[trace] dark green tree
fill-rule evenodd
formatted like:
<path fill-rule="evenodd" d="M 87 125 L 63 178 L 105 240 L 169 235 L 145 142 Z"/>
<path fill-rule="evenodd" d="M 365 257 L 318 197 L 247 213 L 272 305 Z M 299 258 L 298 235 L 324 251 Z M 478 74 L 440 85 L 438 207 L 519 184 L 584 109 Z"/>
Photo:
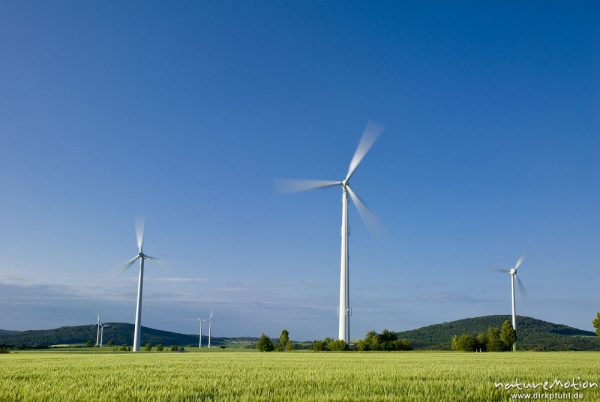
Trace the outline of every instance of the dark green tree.
<path fill-rule="evenodd" d="M 475 350 L 475 345 L 476 341 L 474 337 L 468 334 L 464 334 L 462 335 L 456 335 L 452 337 L 452 350 L 458 351 L 471 352 Z"/>
<path fill-rule="evenodd" d="M 505 344 L 505 350 L 511 350 L 517 339 L 516 331 L 509 320 L 505 320 L 502 327 L 500 337 L 501 341 Z"/>
<path fill-rule="evenodd" d="M 596 317 L 593 321 L 593 324 L 596 330 L 597 337 L 598 336 L 600 336 L 600 312 L 598 312 Z"/>
<path fill-rule="evenodd" d="M 173 345 L 170 350 L 172 351 L 170 352 L 177 352 L 179 349 L 177 345 Z"/>
<path fill-rule="evenodd" d="M 110 340 L 107 345 L 111 347 L 115 346 L 114 345 L 114 341 L 112 340 Z"/>
<path fill-rule="evenodd" d="M 158 344 L 156 347 L 156 351 L 160 352 L 164 350 L 162 349 L 164 349 L 162 344 Z"/>
<path fill-rule="evenodd" d="M 280 344 L 280 346 L 282 350 L 286 350 L 287 345 L 289 341 L 289 332 L 285 329 L 283 329 L 279 338 Z"/>
<path fill-rule="evenodd" d="M 152 347 L 151 343 L 147 343 L 145 346 L 145 351 L 151 351 L 152 349 Z"/>
<path fill-rule="evenodd" d="M 272 342 L 267 335 L 263 333 L 259 339 L 257 343 L 257 349 L 262 352 L 269 352 L 274 350 L 275 348 Z"/>
<path fill-rule="evenodd" d="M 495 327 L 490 327 L 486 333 L 487 341 L 487 352 L 497 352 L 504 351 L 506 348 L 500 337 L 500 330 Z"/>
<path fill-rule="evenodd" d="M 88 347 L 92 347 L 94 346 L 94 342 L 90 341 L 88 341 L 87 343 L 86 341 L 86 346 Z"/>

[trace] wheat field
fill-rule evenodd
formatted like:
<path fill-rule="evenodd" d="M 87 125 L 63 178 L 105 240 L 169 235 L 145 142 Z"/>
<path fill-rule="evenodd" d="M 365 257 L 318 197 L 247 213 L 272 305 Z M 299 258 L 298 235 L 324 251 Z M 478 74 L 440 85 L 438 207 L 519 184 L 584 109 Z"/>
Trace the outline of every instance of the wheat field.
<path fill-rule="evenodd" d="M 499 401 L 537 392 L 571 394 L 571 400 L 575 392 L 588 401 L 600 400 L 600 392 L 594 384 L 600 382 L 600 353 L 590 352 L 459 353 L 453 352 L 417 352 L 315 353 L 311 352 L 265 353 L 234 352 L 220 353 L 93 353 L 37 352 L 0 355 L 0 400 L 5 401 L 124 401 L 147 400 L 183 401 L 216 400 L 286 401 L 297 400 L 331 401 L 335 400 L 378 401 Z M 512 384 L 516 382 L 538 384 L 538 390 L 519 391 L 514 388 L 497 387 L 495 383 Z M 562 385 L 546 391 L 540 389 L 544 381 L 551 383 L 556 380 L 563 381 Z"/>

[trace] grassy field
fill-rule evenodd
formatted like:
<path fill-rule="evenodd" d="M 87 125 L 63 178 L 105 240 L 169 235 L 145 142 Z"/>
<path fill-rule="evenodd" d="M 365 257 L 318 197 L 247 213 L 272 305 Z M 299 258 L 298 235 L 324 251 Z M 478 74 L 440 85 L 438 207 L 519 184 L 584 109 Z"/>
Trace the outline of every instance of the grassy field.
<path fill-rule="evenodd" d="M 55 352 L 16 353 L 0 355 L 0 401 L 97 400 L 170 400 L 175 401 L 210 400 L 304 400 L 491 401 L 508 400 L 512 395 L 524 391 L 496 389 L 495 382 L 514 383 L 517 377 L 521 382 L 539 383 L 556 380 L 600 383 L 600 353 L 592 352 L 455 353 L 449 352 L 351 353 L 253 353 L 237 351 L 198 353 L 75 353 Z M 581 393 L 586 401 L 600 401 L 599 388 L 575 390 L 556 387 L 546 393 Z"/>

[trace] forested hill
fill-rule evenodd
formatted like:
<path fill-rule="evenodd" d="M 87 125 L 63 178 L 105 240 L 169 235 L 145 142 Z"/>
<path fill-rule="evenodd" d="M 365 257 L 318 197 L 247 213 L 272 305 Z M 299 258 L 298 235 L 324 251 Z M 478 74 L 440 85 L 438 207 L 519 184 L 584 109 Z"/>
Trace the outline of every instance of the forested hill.
<path fill-rule="evenodd" d="M 96 342 L 96 325 L 85 325 L 81 326 L 73 326 L 44 330 L 10 331 L 0 330 L 0 345 L 9 345 L 17 347 L 40 347 L 61 344 L 84 344 L 88 342 Z M 141 345 L 149 342 L 155 345 L 160 343 L 164 345 L 177 345 L 182 346 L 198 344 L 198 335 L 183 334 L 142 327 Z M 111 341 L 116 345 L 131 345 L 134 331 L 134 325 L 126 323 L 104 323 L 109 326 L 104 329 L 104 345 Z M 225 338 L 212 336 L 211 344 L 217 346 L 231 344 L 239 340 L 256 340 L 256 338 Z M 207 344 L 207 336 L 203 335 L 203 344 Z"/>
<path fill-rule="evenodd" d="M 582 330 L 560 324 L 556 324 L 529 317 L 517 316 L 518 345 L 520 349 L 557 351 L 558 350 L 600 350 L 600 337 L 596 336 L 594 332 Z M 468 334 L 475 335 L 485 331 L 490 327 L 496 327 L 500 328 L 505 320 L 512 320 L 510 315 L 492 315 L 480 317 L 464 319 L 432 325 L 409 331 L 398 332 L 399 338 L 411 340 L 415 349 L 434 349 L 449 350 L 451 346 L 451 338 L 455 335 Z"/>

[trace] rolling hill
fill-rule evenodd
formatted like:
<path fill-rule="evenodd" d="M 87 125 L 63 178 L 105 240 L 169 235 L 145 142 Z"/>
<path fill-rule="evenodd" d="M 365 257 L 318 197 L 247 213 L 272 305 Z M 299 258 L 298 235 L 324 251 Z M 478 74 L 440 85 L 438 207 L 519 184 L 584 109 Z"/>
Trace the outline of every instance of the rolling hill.
<path fill-rule="evenodd" d="M 529 317 L 519 316 L 517 322 L 519 340 L 518 344 L 520 349 L 553 351 L 564 350 L 600 350 L 600 339 L 593 332 L 544 321 Z M 503 322 L 511 317 L 507 315 L 493 315 L 464 319 L 432 325 L 408 331 L 398 332 L 399 338 L 411 340 L 415 349 L 449 350 L 452 336 L 466 333 L 476 335 L 493 326 L 500 328 Z M 45 330 L 12 331 L 0 330 L 0 345 L 7 345 L 15 347 L 44 347 L 61 344 L 84 344 L 89 341 L 96 342 L 96 325 L 84 325 Z M 198 335 L 178 333 L 142 327 L 142 345 L 149 342 L 155 345 L 160 343 L 166 346 L 177 345 L 182 346 L 197 345 Z M 131 345 L 134 328 L 132 324 L 124 323 L 106 323 L 111 326 L 104 329 L 104 343 L 106 344 L 112 340 L 115 345 Z M 255 343 L 258 338 L 246 337 L 232 338 L 212 337 L 212 344 L 216 346 L 243 346 Z M 310 343 L 303 342 L 301 346 L 311 348 Z M 203 344 L 207 343 L 207 337 L 203 335 Z"/>
<path fill-rule="evenodd" d="M 0 345 L 8 345 L 16 347 L 45 347 L 60 344 L 84 344 L 90 341 L 96 343 L 96 325 L 84 325 L 82 326 L 71 326 L 45 330 L 9 331 L 0 329 Z M 142 345 L 149 343 L 156 344 L 185 346 L 198 344 L 198 335 L 183 334 L 143 327 L 141 341 Z M 111 341 L 116 345 L 131 345 L 134 328 L 133 324 L 125 323 L 105 323 L 110 326 L 105 328 L 103 337 L 105 345 Z M 213 336 L 211 342 L 215 346 L 227 345 L 231 346 L 241 342 L 254 342 L 257 338 L 226 338 Z M 207 343 L 208 337 L 203 335 L 203 345 Z"/>
<path fill-rule="evenodd" d="M 556 324 L 524 316 L 517 316 L 518 343 L 519 349 L 556 351 L 563 350 L 600 350 L 600 337 L 596 336 L 594 332 L 582 330 L 560 324 Z M 493 315 L 464 319 L 432 325 L 413 330 L 398 332 L 399 338 L 411 340 L 415 349 L 426 349 L 449 350 L 452 336 L 466 334 L 476 335 L 485 331 L 492 326 L 500 328 L 505 320 L 511 320 L 510 315 Z"/>

